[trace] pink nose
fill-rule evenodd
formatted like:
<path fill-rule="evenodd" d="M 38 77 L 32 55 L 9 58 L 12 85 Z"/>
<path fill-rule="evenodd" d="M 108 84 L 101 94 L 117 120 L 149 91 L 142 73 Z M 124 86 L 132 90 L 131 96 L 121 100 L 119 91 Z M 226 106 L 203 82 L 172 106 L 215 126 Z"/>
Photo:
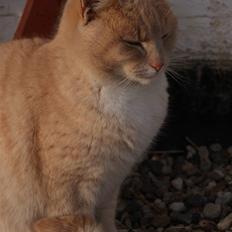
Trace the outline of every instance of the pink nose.
<path fill-rule="evenodd" d="M 150 63 L 149 65 L 153 68 L 158 72 L 161 70 L 164 65 L 163 63 Z"/>

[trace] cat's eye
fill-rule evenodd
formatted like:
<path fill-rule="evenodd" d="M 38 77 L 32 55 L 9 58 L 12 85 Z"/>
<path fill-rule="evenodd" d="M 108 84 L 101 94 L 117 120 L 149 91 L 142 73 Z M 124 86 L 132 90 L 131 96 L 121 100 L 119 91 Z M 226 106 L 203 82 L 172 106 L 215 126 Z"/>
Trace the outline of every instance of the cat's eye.
<path fill-rule="evenodd" d="M 139 41 L 125 40 L 122 41 L 129 46 L 134 47 L 136 47 L 144 49 L 144 48 L 141 42 Z"/>
<path fill-rule="evenodd" d="M 170 33 L 167 33 L 163 35 L 162 38 L 163 39 L 164 39 L 168 38 L 169 34 Z"/>

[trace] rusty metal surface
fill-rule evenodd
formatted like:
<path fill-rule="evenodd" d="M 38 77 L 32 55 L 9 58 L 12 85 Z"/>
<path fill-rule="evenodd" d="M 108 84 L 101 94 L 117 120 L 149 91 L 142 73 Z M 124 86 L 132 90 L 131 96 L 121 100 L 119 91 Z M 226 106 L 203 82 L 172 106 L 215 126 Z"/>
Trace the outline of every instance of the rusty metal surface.
<path fill-rule="evenodd" d="M 65 1 L 66 0 L 27 0 L 27 2 L 21 19 L 17 30 L 15 34 L 15 38 L 20 38 L 24 37 L 29 38 L 37 36 L 47 38 L 52 37 L 56 30 L 56 26 L 58 22 L 59 17 L 61 14 L 62 7 Z"/>

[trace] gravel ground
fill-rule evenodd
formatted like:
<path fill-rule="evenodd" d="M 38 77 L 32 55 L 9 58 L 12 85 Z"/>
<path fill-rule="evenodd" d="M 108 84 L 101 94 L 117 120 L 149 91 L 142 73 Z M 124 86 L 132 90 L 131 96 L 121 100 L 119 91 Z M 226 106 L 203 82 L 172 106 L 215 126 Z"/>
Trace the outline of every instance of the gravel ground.
<path fill-rule="evenodd" d="M 134 170 L 131 176 L 127 178 L 123 185 L 118 207 L 117 222 L 120 231 L 140 232 L 144 231 L 153 232 L 203 232 L 232 231 L 232 147 L 228 148 L 224 148 L 219 144 L 213 144 L 209 146 L 198 146 L 188 138 L 187 139 L 189 144 L 184 151 L 174 151 L 150 152 L 147 159 L 138 167 Z"/>

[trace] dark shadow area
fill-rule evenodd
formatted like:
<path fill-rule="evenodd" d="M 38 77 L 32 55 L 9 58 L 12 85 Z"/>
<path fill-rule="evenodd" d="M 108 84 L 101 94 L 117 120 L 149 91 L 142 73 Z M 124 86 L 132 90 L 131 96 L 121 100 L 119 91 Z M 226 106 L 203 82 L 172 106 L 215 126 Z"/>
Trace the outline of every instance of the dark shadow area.
<path fill-rule="evenodd" d="M 156 148 L 159 150 L 174 150 L 183 149 L 188 143 L 185 138 L 188 137 L 198 145 L 209 145 L 213 143 L 220 143 L 223 147 L 227 147 L 231 145 L 232 125 L 232 71 L 222 71 L 210 68 L 209 65 L 195 64 L 191 70 L 177 71 L 182 76 L 175 80 L 169 76 L 170 88 L 169 87 L 170 97 L 170 103 L 169 114 L 166 125 L 160 134 Z"/>
<path fill-rule="evenodd" d="M 137 232 L 208 232 L 231 231 L 232 225 L 232 145 L 231 139 L 232 123 L 232 71 L 220 71 L 209 68 L 214 66 L 196 64 L 192 69 L 179 72 L 183 78 L 177 82 L 169 77 L 170 85 L 170 105 L 169 114 L 165 126 L 161 132 L 156 146 L 152 147 L 146 159 L 137 167 L 133 171 L 123 184 L 118 207 L 117 222 L 118 227 L 126 231 Z"/>

